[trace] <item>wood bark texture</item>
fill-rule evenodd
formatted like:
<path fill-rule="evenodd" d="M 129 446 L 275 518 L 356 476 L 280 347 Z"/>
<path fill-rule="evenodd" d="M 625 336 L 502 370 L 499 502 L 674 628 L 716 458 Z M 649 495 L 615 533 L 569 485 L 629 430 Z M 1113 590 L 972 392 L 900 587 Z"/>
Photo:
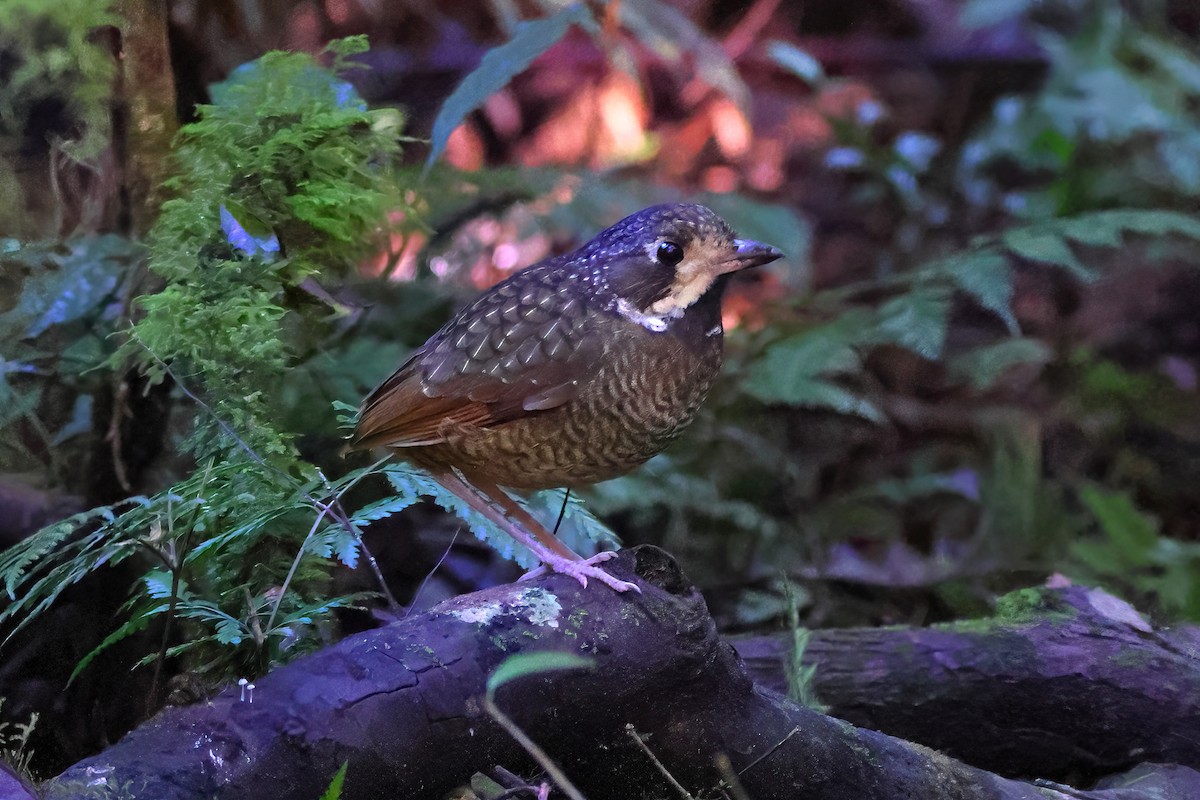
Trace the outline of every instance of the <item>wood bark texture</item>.
<path fill-rule="evenodd" d="M 956 623 L 924 629 L 844 629 L 811 632 L 802 662 L 817 667 L 812 688 L 834 717 L 934 748 L 979 767 L 1007 775 L 1078 781 L 1128 768 L 1140 762 L 1176 763 L 1200 770 L 1200 627 L 1153 628 L 1124 602 L 1099 589 L 1071 586 L 1056 590 L 1026 590 L 1032 602 L 1010 618 Z M 791 635 L 742 637 L 733 642 L 757 683 L 785 692 L 785 662 L 790 658 Z"/>
<path fill-rule="evenodd" d="M 234 688 L 202 704 L 166 710 L 107 751 L 73 766 L 45 787 L 46 798 L 76 797 L 108 787 L 124 798 L 316 798 L 342 763 L 350 763 L 342 798 L 438 798 L 497 764 L 528 775 L 535 771 L 528 757 L 482 708 L 487 676 L 515 653 L 567 652 L 590 658 L 594 668 L 527 675 L 499 688 L 495 703 L 539 744 L 590 800 L 682 797 L 663 775 L 666 771 L 695 797 L 804 798 L 808 800 L 956 800 L 1065 797 L 1095 800 L 1170 800 L 1200 797 L 1200 774 L 1185 767 L 1142 766 L 1105 788 L 1074 792 L 1002 778 L 922 747 L 816 713 L 753 683 L 734 649 L 719 637 L 702 599 L 669 556 L 654 547 L 638 547 L 609 562 L 616 576 L 639 583 L 643 594 L 621 594 L 554 575 L 465 595 L 392 625 L 355 636 L 275 671 L 258 682 L 251 704 Z M 626 731 L 631 724 L 657 762 Z"/>

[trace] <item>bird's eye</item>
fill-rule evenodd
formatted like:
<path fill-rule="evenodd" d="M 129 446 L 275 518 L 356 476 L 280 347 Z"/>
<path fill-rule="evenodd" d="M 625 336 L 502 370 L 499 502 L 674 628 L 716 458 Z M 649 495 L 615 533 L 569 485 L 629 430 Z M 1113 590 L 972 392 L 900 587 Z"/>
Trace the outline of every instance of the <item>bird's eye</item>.
<path fill-rule="evenodd" d="M 659 245 L 656 253 L 656 257 L 659 262 L 669 267 L 673 267 L 680 263 L 683 258 L 683 248 L 675 242 L 669 241 L 664 241 Z"/>

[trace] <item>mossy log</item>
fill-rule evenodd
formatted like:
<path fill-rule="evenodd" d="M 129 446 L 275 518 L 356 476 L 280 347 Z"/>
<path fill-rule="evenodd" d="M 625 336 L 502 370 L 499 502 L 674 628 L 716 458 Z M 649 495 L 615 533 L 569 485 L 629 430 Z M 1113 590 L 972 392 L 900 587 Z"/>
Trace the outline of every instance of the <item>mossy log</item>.
<path fill-rule="evenodd" d="M 721 780 L 736 780 L 744 797 L 818 800 L 983 799 L 1066 797 L 1057 790 L 999 777 L 922 747 L 816 713 L 753 683 L 733 648 L 721 640 L 699 594 L 668 555 L 653 547 L 639 547 L 609 563 L 617 576 L 638 582 L 644 593 L 623 595 L 556 575 L 466 595 L 386 627 L 355 636 L 277 670 L 257 683 L 252 702 L 235 688 L 196 706 L 166 710 L 107 751 L 72 767 L 45 786 L 46 798 L 67 798 L 110 791 L 123 798 L 316 798 L 343 762 L 349 766 L 342 798 L 437 798 L 497 764 L 528 775 L 536 770 L 520 746 L 489 716 L 482 702 L 487 677 L 514 653 L 569 652 L 591 659 L 594 668 L 527 675 L 499 687 L 495 703 L 538 743 L 590 800 L 682 797 L 667 774 L 695 796 L 724 796 Z M 1186 767 L 1144 767 L 1124 778 L 1127 787 L 1070 793 L 1071 798 L 1126 800 L 1200 798 L 1200 774 Z"/>
<path fill-rule="evenodd" d="M 917 629 L 900 628 L 812 631 L 801 661 L 816 667 L 812 688 L 830 714 L 858 725 L 920 743 L 999 774 L 1077 781 L 1125 769 L 1141 762 L 1175 763 L 1200 770 L 1200 628 L 1186 626 L 1172 629 L 1152 627 L 1126 603 L 1098 589 L 1070 586 L 1057 589 L 1024 590 L 1001 599 L 996 618 Z M 746 637 L 733 641 L 756 682 L 784 691 L 792 637 L 788 635 Z"/>

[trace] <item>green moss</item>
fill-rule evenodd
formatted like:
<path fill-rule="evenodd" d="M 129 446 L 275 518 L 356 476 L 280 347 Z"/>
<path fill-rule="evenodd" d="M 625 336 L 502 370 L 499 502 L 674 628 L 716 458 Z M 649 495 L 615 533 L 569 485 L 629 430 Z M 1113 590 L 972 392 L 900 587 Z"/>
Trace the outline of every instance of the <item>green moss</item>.
<path fill-rule="evenodd" d="M 1024 623 L 1042 620 L 1052 616 L 1073 616 L 1074 612 L 1063 604 L 1055 591 L 1042 587 L 1030 587 L 1013 591 L 997 599 L 994 616 L 997 620 L 1012 623 Z"/>
<path fill-rule="evenodd" d="M 986 634 L 1005 628 L 1041 623 L 1059 624 L 1074 619 L 1077 614 L 1076 609 L 1062 602 L 1055 591 L 1042 587 L 1027 587 L 1006 594 L 997 599 L 993 616 L 958 621 L 937 627 L 954 632 Z"/>
<path fill-rule="evenodd" d="M 379 243 L 389 209 L 403 207 L 390 167 L 399 154 L 399 119 L 393 110 L 371 111 L 337 72 L 352 66 L 344 59 L 367 48 L 361 37 L 331 44 L 332 70 L 325 70 L 309 54 L 274 52 L 241 67 L 211 90 L 215 103 L 197 107 L 198 120 L 180 130 L 173 158 L 177 171 L 167 184 L 174 197 L 166 202 L 150 235 L 150 268 L 168 282 L 161 293 L 139 299 L 144 313 L 121 357 L 133 357 L 155 380 L 163 377 L 165 364 L 195 376 L 220 418 L 260 456 L 286 471 L 300 469 L 292 442 L 295 432 L 282 429 L 277 410 L 284 373 L 310 354 L 313 332 L 325 329 L 337 310 L 312 301 L 301 283 L 317 274 L 344 276 Z M 189 448 L 199 457 L 245 457 L 227 429 L 202 416 Z"/>

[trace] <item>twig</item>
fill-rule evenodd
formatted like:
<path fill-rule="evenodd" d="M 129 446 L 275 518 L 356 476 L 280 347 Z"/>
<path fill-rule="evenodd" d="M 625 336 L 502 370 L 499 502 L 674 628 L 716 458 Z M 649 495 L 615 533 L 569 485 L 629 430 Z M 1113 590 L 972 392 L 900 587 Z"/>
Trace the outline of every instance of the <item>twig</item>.
<path fill-rule="evenodd" d="M 171 378 L 183 393 L 211 417 L 225 434 L 247 454 L 256 463 L 273 471 L 298 490 L 319 513 L 314 527 L 305 538 L 304 543 L 315 533 L 315 525 L 328 513 L 348 530 L 363 549 L 380 585 L 382 592 L 394 610 L 399 608 L 399 604 L 389 590 L 375 559 L 365 547 L 359 534 L 340 505 L 339 494 L 334 493 L 331 502 L 327 504 L 321 502 L 285 471 L 267 462 L 253 450 L 245 440 L 204 401 L 190 390 L 178 377 L 167 363 L 157 356 L 135 333 L 131 331 L 133 337 Z M 272 621 L 298 564 L 299 554 L 293 563 L 271 616 Z M 379 460 L 369 471 L 357 477 L 341 489 L 343 494 L 387 459 Z M 318 472 L 326 486 L 332 489 L 322 473 Z M 337 510 L 330 512 L 335 505 Z"/>
<path fill-rule="evenodd" d="M 330 495 L 333 508 L 332 516 L 349 533 L 355 538 L 367 561 L 393 614 L 398 614 L 401 607 L 388 586 L 376 559 L 365 543 L 359 531 L 353 524 L 340 500 L 341 495 L 345 494 L 367 475 L 374 474 L 376 469 L 390 459 L 389 455 L 374 462 L 368 470 L 357 476 L 343 487 L 340 492 L 335 491 L 322 472 L 318 469 L 318 474 Z"/>
<path fill-rule="evenodd" d="M 213 469 L 213 462 L 210 458 L 205 469 L 204 477 L 197 492 L 197 501 L 192 521 L 186 528 L 179 546 L 170 559 L 158 548 L 142 540 L 136 540 L 139 545 L 149 550 L 162 560 L 172 575 L 171 597 L 166 613 L 162 638 L 147 702 L 147 716 L 151 715 L 161 693 L 159 683 L 162 669 L 165 662 L 174 625 L 185 564 L 196 522 L 199 516 L 201 501 L 200 494 L 208 483 Z M 173 528 L 172 495 L 168 493 L 167 501 L 168 532 Z"/>
<path fill-rule="evenodd" d="M 364 557 L 379 585 L 382 593 L 392 612 L 399 613 L 402 607 L 390 590 L 376 559 L 360 535 L 356 531 L 355 535 Z M 335 520 L 342 522 L 344 518 L 340 515 L 335 515 Z"/>
<path fill-rule="evenodd" d="M 262 644 L 266 642 L 267 637 L 259 621 L 260 614 L 253 597 L 250 593 L 248 586 L 243 586 L 242 588 L 246 604 L 249 626 L 255 641 L 261 650 Z"/>
<path fill-rule="evenodd" d="M 770 22 L 780 4 L 780 0 L 758 0 L 751 7 L 722 42 L 722 46 L 730 60 L 738 60 L 751 45 L 755 39 Z"/>
<path fill-rule="evenodd" d="M 128 377 L 128 357 L 114 370 L 111 389 L 112 397 L 112 405 L 106 439 L 109 443 L 114 472 L 120 486 L 127 492 L 133 491 L 125 461 L 121 427 L 124 419 L 130 416 L 131 412 L 128 404 L 130 387 Z M 129 272 L 121 288 L 119 319 L 132 326 L 133 320 L 133 305 L 137 290 L 147 266 L 147 260 L 141 257 Z M 122 334 L 119 329 L 114 335 L 120 340 Z"/>
<path fill-rule="evenodd" d="M 162 689 L 160 685 L 163 667 L 167 654 L 179 597 L 179 592 L 182 576 L 182 550 L 172 554 L 172 558 L 162 555 L 163 560 L 168 564 L 172 576 L 170 600 L 166 612 L 159 652 L 156 660 L 149 693 L 147 697 L 146 710 L 147 716 L 152 715 Z M 169 538 L 173 525 L 172 504 L 171 495 L 167 496 L 167 525 Z"/>
<path fill-rule="evenodd" d="M 133 491 L 124 459 L 122 435 L 122 422 L 131 414 L 128 406 L 129 388 L 128 381 L 123 373 L 118 372 L 114 377 L 112 392 L 112 405 L 109 422 L 109 427 L 105 439 L 109 443 L 114 473 L 119 485 L 124 492 L 129 493 Z"/>
<path fill-rule="evenodd" d="M 736 800 L 751 800 L 738 780 L 738 776 L 744 774 L 770 756 L 780 747 L 801 730 L 798 725 L 768 750 L 745 767 L 735 773 L 732 768 L 730 760 L 726 754 L 720 752 L 715 759 L 715 764 L 722 777 L 713 791 L 721 791 L 723 795 L 727 788 L 733 795 Z M 707 790 L 702 794 L 707 795 Z"/>
<path fill-rule="evenodd" d="M 801 731 L 800 727 L 796 726 L 789 733 L 767 751 L 760 756 L 745 767 L 737 772 L 738 776 L 744 774 L 773 754 L 776 750 Z"/>
<path fill-rule="evenodd" d="M 254 462 L 271 470 L 283 477 L 286 481 L 295 485 L 294 479 L 283 470 L 267 462 L 242 439 L 232 427 L 227 423 L 203 400 L 189 389 L 179 378 L 168 364 L 164 361 L 148 346 L 141 339 L 134 330 L 128 331 L 139 346 L 143 348 L 175 383 L 185 396 L 195 403 L 212 418 L 221 430 L 251 458 Z"/>
<path fill-rule="evenodd" d="M 486 711 L 535 761 L 571 800 L 586 800 L 585 796 L 580 792 L 548 755 L 518 726 L 500 710 L 490 696 L 485 695 L 483 702 Z"/>
<path fill-rule="evenodd" d="M 647 746 L 635 728 L 631 723 L 627 723 L 625 727 L 626 733 L 651 761 L 668 782 L 687 800 L 696 800 L 674 777 Z"/>
<path fill-rule="evenodd" d="M 428 572 L 419 585 L 401 619 L 406 618 L 413 608 L 416 607 L 417 601 L 429 580 L 437 571 L 448 556 L 459 534 L 463 530 L 460 525 L 453 534 L 450 542 L 440 558 L 433 568 Z"/>
<path fill-rule="evenodd" d="M 268 636 L 273 627 L 273 623 L 283 599 L 303 557 L 305 548 L 318 529 L 321 522 L 330 509 L 330 505 L 324 505 L 318 504 L 320 510 L 309 531 L 301 544 L 282 585 L 279 594 L 274 603 L 266 625 L 265 630 Z"/>

